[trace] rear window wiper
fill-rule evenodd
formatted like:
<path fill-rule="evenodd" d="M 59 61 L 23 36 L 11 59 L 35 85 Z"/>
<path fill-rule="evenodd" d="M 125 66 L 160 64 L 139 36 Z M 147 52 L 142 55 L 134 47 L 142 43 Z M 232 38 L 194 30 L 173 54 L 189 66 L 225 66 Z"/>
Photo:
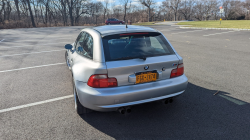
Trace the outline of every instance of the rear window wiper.
<path fill-rule="evenodd" d="M 123 60 L 134 59 L 136 57 L 120 57 L 122 58 L 112 59 L 115 60 Z"/>
<path fill-rule="evenodd" d="M 138 59 L 143 59 L 145 62 L 146 58 L 145 56 L 141 57 Z"/>

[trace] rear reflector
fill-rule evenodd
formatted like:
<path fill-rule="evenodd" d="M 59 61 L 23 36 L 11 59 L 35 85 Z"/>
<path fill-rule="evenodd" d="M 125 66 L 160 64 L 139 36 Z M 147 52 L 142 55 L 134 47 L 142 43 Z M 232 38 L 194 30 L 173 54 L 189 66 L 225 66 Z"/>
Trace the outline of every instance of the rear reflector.
<path fill-rule="evenodd" d="M 175 70 L 174 68 L 171 72 L 170 78 L 172 78 L 180 76 L 184 74 L 184 64 L 179 64 Z"/>
<path fill-rule="evenodd" d="M 117 79 L 115 78 L 110 78 L 106 75 L 102 75 L 98 74 L 99 75 L 92 75 L 89 79 L 87 84 L 91 87 L 98 88 L 112 87 L 116 87 L 118 85 L 117 83 Z"/>
<path fill-rule="evenodd" d="M 134 35 L 136 35 L 147 34 L 149 33 L 146 32 L 142 33 L 133 33 L 121 34 L 119 35 L 121 36 Z"/>

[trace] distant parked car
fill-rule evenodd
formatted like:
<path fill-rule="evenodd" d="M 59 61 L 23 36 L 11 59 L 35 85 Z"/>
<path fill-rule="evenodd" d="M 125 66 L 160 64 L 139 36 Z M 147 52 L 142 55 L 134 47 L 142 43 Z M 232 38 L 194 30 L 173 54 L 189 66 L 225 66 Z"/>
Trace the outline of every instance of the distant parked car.
<path fill-rule="evenodd" d="M 124 24 L 125 22 L 114 18 L 111 18 L 107 19 L 105 23 L 106 25 L 115 24 Z"/>

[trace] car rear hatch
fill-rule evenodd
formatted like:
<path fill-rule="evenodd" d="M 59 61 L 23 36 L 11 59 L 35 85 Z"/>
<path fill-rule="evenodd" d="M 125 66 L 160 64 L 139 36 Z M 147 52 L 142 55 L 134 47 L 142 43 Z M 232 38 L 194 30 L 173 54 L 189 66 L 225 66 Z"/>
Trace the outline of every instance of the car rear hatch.
<path fill-rule="evenodd" d="M 163 35 L 157 32 L 150 32 L 152 33 L 144 32 L 139 33 L 133 33 L 119 34 L 111 35 L 103 37 L 103 41 L 104 51 L 107 69 L 108 73 L 108 77 L 112 77 L 117 79 L 118 86 L 130 85 L 135 84 L 142 84 L 148 82 L 152 82 L 156 81 L 170 78 L 171 72 L 172 70 L 177 68 L 179 61 L 178 57 L 176 55 L 170 45 L 166 40 Z"/>

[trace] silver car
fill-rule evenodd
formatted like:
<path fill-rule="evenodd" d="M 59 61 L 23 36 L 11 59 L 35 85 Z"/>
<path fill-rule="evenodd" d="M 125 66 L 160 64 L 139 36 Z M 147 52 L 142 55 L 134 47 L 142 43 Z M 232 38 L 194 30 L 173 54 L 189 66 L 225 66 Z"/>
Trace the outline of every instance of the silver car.
<path fill-rule="evenodd" d="M 172 98 L 181 94 L 185 91 L 188 83 L 188 80 L 184 73 L 183 59 L 177 53 L 166 38 L 158 31 L 148 27 L 136 26 L 117 25 L 113 26 L 102 26 L 90 28 L 86 28 L 82 30 L 74 43 L 65 45 L 66 50 L 65 57 L 68 68 L 71 70 L 73 79 L 75 103 L 75 107 L 78 114 L 83 114 L 92 110 L 99 111 L 115 111 L 117 110 L 123 114 L 131 112 L 131 106 L 144 103 L 160 100 L 165 100 L 165 102 L 172 101 Z"/>

